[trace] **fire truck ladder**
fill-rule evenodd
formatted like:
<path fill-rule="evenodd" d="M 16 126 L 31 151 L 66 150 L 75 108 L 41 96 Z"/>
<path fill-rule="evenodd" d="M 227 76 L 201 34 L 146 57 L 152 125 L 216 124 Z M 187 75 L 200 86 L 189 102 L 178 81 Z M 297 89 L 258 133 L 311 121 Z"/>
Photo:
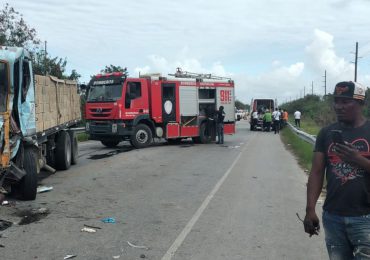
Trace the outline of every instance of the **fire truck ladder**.
<path fill-rule="evenodd" d="M 178 67 L 175 74 L 169 74 L 167 75 L 173 76 L 177 78 L 186 78 L 203 79 L 208 79 L 221 80 L 225 80 L 232 81 L 232 79 L 231 78 L 216 76 L 214 76 L 211 74 L 194 73 L 192 72 L 182 71 L 182 69 Z"/>

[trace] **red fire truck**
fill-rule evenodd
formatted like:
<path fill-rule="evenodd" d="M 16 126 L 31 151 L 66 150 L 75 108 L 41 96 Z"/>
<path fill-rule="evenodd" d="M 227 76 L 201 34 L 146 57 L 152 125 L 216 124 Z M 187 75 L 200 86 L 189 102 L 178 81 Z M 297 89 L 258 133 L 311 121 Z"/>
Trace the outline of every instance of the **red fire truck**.
<path fill-rule="evenodd" d="M 214 116 L 217 109 L 222 105 L 226 114 L 224 121 L 224 134 L 235 134 L 234 99 L 234 83 L 230 78 L 216 77 L 209 74 L 202 74 L 183 72 L 179 67 L 175 74 L 170 74 L 171 78 L 162 77 L 158 74 L 142 75 L 138 78 L 129 78 L 126 70 L 122 73 L 99 74 L 93 77 L 88 86 L 88 95 L 85 109 L 86 117 L 86 130 L 91 140 L 98 140 L 107 147 L 114 147 L 121 141 L 128 140 L 135 148 L 142 148 L 148 146 L 153 142 L 153 138 L 164 138 L 171 142 L 176 142 L 189 137 L 193 138 L 194 142 L 207 143 L 215 140 L 216 132 Z"/>

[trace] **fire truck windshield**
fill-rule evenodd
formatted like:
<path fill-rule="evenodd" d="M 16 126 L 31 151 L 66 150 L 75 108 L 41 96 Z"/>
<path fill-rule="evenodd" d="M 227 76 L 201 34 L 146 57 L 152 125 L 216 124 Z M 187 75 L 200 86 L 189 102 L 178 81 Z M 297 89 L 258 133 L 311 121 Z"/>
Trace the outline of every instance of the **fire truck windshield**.
<path fill-rule="evenodd" d="M 6 112 L 6 102 L 8 91 L 9 86 L 8 71 L 8 64 L 1 61 L 0 62 L 0 112 Z"/>
<path fill-rule="evenodd" d="M 122 84 L 117 84 L 115 85 L 104 85 L 90 86 L 87 102 L 108 102 L 115 101 L 119 100 L 122 96 Z"/>

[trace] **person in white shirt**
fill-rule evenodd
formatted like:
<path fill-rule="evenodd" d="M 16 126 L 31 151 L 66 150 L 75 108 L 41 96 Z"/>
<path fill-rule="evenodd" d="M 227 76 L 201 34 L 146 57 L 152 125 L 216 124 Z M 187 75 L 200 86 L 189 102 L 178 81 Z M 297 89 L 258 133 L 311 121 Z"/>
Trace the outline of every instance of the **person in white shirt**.
<path fill-rule="evenodd" d="M 258 123 L 258 118 L 259 116 L 257 111 L 255 110 L 253 110 L 251 117 L 250 125 L 250 129 L 251 131 L 255 130 L 256 127 Z"/>
<path fill-rule="evenodd" d="M 295 122 L 295 126 L 300 128 L 301 112 L 298 110 L 296 110 L 294 114 Z"/>
<path fill-rule="evenodd" d="M 280 127 L 280 118 L 281 114 L 278 110 L 278 108 L 275 108 L 275 110 L 272 114 L 273 121 L 274 133 L 279 133 Z"/>

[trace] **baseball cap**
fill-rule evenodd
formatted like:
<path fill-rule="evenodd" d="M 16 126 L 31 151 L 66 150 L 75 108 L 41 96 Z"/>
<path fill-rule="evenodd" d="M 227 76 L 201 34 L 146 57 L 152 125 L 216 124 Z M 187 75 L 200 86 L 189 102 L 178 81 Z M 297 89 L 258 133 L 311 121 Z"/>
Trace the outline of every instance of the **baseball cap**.
<path fill-rule="evenodd" d="M 359 100 L 363 100 L 365 99 L 366 87 L 359 83 L 350 81 L 346 81 L 344 82 L 340 82 L 336 84 L 334 92 L 334 97 L 343 97 L 355 99 Z"/>

